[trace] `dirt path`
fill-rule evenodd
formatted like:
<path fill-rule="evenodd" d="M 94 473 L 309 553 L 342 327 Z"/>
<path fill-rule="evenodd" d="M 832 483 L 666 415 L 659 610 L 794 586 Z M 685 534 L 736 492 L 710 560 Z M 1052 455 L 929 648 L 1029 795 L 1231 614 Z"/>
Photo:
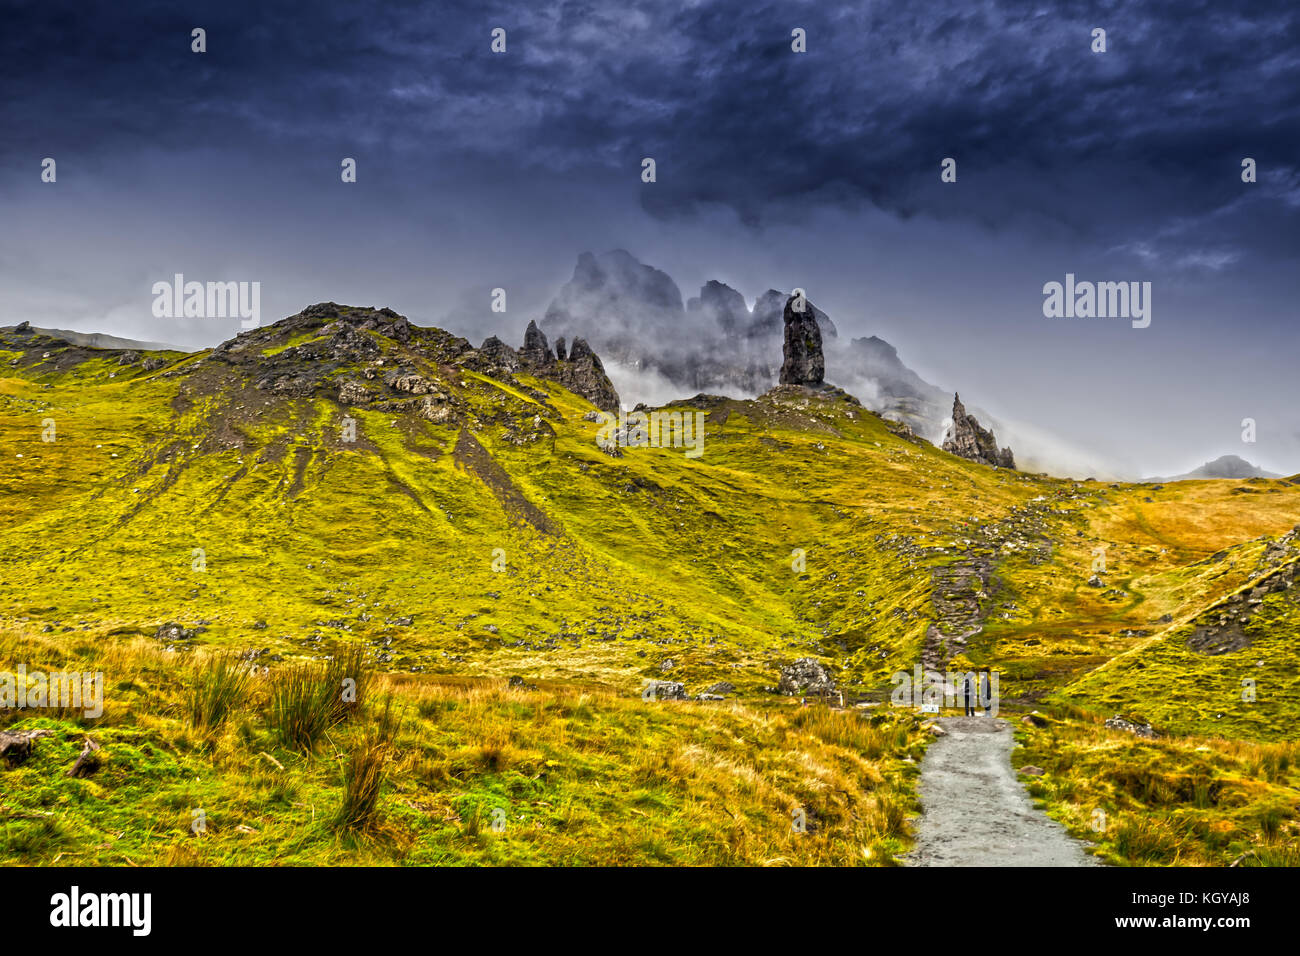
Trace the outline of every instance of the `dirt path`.
<path fill-rule="evenodd" d="M 919 791 L 924 812 L 917 822 L 917 842 L 906 861 L 908 866 L 1094 866 L 1100 864 L 1060 826 L 1035 808 L 1013 770 L 1009 759 L 1014 740 L 1010 723 L 999 718 L 948 717 L 938 721 L 947 734 L 930 745 L 922 764 Z"/>

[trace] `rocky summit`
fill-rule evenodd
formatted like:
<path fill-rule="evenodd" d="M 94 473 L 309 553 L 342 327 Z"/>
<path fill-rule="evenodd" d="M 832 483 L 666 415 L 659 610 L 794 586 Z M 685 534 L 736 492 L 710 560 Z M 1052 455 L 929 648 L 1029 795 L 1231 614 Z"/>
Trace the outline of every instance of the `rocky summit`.
<path fill-rule="evenodd" d="M 957 393 L 955 393 L 952 414 L 952 424 L 942 443 L 943 450 L 978 463 L 997 467 L 1016 468 L 1012 450 L 1008 447 L 999 449 L 993 432 L 982 427 L 975 417 L 968 414 Z"/>

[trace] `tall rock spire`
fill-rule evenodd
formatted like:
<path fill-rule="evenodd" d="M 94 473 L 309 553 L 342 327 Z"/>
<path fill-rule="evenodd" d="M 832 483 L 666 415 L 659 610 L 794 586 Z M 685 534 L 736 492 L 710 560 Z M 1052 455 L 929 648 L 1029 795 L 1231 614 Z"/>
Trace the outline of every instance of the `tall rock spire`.
<path fill-rule="evenodd" d="M 783 361 L 779 381 L 782 385 L 788 384 L 817 387 L 823 384 L 825 367 L 821 331 L 810 304 L 802 297 L 790 296 L 785 305 L 783 315 L 784 326 Z"/>

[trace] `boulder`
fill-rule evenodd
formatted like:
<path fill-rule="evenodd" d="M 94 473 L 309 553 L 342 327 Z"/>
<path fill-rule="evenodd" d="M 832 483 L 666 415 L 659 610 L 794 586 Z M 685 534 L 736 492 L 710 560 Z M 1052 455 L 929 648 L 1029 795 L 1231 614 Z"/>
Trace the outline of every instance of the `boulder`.
<path fill-rule="evenodd" d="M 1123 731 L 1147 739 L 1155 739 L 1159 734 L 1148 724 L 1142 724 L 1127 720 L 1117 715 L 1105 721 L 1105 728 Z"/>
<path fill-rule="evenodd" d="M 642 695 L 644 700 L 689 700 L 684 683 L 658 680 L 652 680 L 647 685 Z"/>
<path fill-rule="evenodd" d="M 188 629 L 175 622 L 169 622 L 159 626 L 154 635 L 155 639 L 171 643 L 191 641 L 198 635 L 198 629 Z"/>
<path fill-rule="evenodd" d="M 834 692 L 836 688 L 834 680 L 824 666 L 814 658 L 806 656 L 780 668 L 780 677 L 777 689 L 779 693 L 789 696 L 811 694 L 829 694 Z"/>
<path fill-rule="evenodd" d="M 31 754 L 35 745 L 35 740 L 47 736 L 53 736 L 53 731 L 46 729 L 37 729 L 18 731 L 0 731 L 0 754 L 11 767 L 24 762 Z"/>

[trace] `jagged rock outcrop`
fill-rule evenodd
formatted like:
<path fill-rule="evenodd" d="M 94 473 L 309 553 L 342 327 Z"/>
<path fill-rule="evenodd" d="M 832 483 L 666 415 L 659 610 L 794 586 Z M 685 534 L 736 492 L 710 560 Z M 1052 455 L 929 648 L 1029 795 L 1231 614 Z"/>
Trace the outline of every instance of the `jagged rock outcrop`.
<path fill-rule="evenodd" d="M 625 369 L 659 374 L 683 391 L 738 395 L 760 395 L 778 384 L 787 293 L 771 289 L 760 294 L 750 310 L 742 292 L 718 280 L 709 280 L 681 308 L 681 291 L 667 274 L 641 263 L 625 251 L 618 250 L 599 256 L 583 253 L 571 278 L 551 303 L 539 325 L 549 336 L 584 337 L 614 370 L 616 379 Z M 875 335 L 847 341 L 840 338 L 834 321 L 811 301 L 807 300 L 822 336 L 826 379 L 839 383 L 881 415 L 903 421 L 922 439 L 940 441 L 949 406 L 946 392 L 924 381 L 901 361 L 893 347 Z"/>
<path fill-rule="evenodd" d="M 525 334 L 524 346 L 516 353 L 510 352 L 517 357 L 516 367 L 527 371 L 536 376 L 555 381 L 571 391 L 586 398 L 602 410 L 616 413 L 619 408 L 619 397 L 600 360 L 584 338 L 578 337 L 566 348 L 563 336 L 558 339 L 556 352 L 552 353 L 546 337 L 534 321 L 530 321 Z"/>
<path fill-rule="evenodd" d="M 959 396 L 955 393 L 952 415 L 952 424 L 942 444 L 943 451 L 986 465 L 1015 469 L 1014 457 L 1010 447 L 999 449 L 993 431 L 983 428 L 975 417 L 968 414 Z"/>
<path fill-rule="evenodd" d="M 521 361 L 518 353 L 495 336 L 489 336 L 482 344 L 479 349 L 480 354 L 489 365 L 511 373 L 519 370 L 521 366 Z"/>
<path fill-rule="evenodd" d="M 821 331 L 809 302 L 792 295 L 785 304 L 783 316 L 784 327 L 783 362 L 780 373 L 779 384 L 818 387 L 823 384 L 825 367 Z"/>
<path fill-rule="evenodd" d="M 680 289 L 666 273 L 640 262 L 626 251 L 619 249 L 597 256 L 588 252 L 580 255 L 572 276 L 549 305 L 540 324 L 551 335 L 565 335 L 570 342 L 580 336 L 594 342 L 601 353 L 616 361 L 631 364 L 647 359 L 675 337 L 680 337 L 685 323 L 685 313 Z"/>
<path fill-rule="evenodd" d="M 539 325 L 549 336 L 584 337 L 603 358 L 618 367 L 655 372 L 686 391 L 760 394 L 773 386 L 778 380 L 783 307 L 788 294 L 774 291 L 763 294 L 751 313 L 741 292 L 717 280 L 710 280 L 683 307 L 681 290 L 666 273 L 640 262 L 622 249 L 596 256 L 583 252 L 571 277 L 549 306 Z M 826 340 L 838 335 L 829 317 L 808 302 Z"/>
<path fill-rule="evenodd" d="M 583 338 L 577 338 L 573 342 L 566 361 L 557 362 L 555 378 L 569 390 L 586 398 L 596 407 L 615 414 L 619 408 L 619 396 L 607 375 L 599 358 Z"/>
<path fill-rule="evenodd" d="M 523 345 L 518 354 L 519 358 L 524 365 L 535 367 L 542 367 L 550 364 L 554 359 L 546 336 L 540 329 L 535 321 L 530 320 L 526 330 Z"/>

